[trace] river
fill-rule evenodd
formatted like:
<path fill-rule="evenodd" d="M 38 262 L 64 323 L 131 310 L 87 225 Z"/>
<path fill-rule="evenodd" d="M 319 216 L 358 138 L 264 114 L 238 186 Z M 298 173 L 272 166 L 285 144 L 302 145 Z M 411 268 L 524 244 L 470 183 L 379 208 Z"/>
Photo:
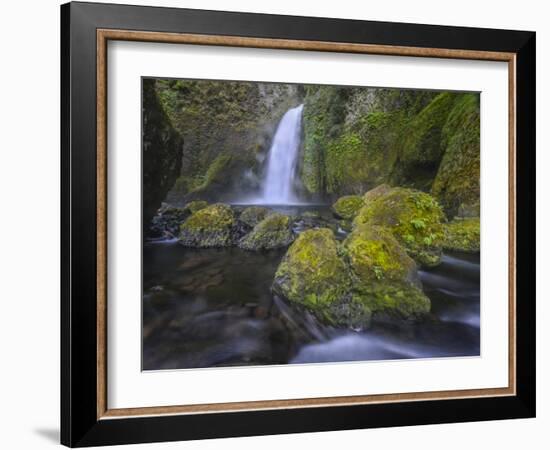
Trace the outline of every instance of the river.
<path fill-rule="evenodd" d="M 432 303 L 432 318 L 421 323 L 409 324 L 376 324 L 367 331 L 340 330 L 321 325 L 307 313 L 297 312 L 282 300 L 273 296 L 270 289 L 276 269 L 285 251 L 251 252 L 234 247 L 217 249 L 199 249 L 185 248 L 173 240 L 146 242 L 143 249 L 143 370 L 200 368 L 228 366 L 310 363 L 444 357 L 476 356 L 480 354 L 480 292 L 479 255 L 461 254 L 445 254 L 441 266 L 419 272 L 424 291 Z M 310 209 L 322 214 L 328 214 L 328 208 L 300 207 L 298 213 Z M 296 213 L 298 207 L 276 208 L 290 214 Z"/>

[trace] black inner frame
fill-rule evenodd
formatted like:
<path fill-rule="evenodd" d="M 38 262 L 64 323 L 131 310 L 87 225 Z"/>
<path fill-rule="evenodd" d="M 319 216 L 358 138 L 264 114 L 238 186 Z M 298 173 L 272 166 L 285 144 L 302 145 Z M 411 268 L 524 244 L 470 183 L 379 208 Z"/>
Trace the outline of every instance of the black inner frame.
<path fill-rule="evenodd" d="M 61 5 L 61 347 L 61 443 L 68 446 L 86 446 L 321 431 L 535 417 L 535 87 L 535 32 L 271 15 L 77 2 Z M 516 248 L 517 279 L 516 284 L 516 374 L 517 396 L 457 399 L 239 412 L 97 419 L 97 297 L 96 274 L 97 267 L 96 188 L 96 30 L 100 28 L 321 41 L 505 52 L 516 53 Z"/>

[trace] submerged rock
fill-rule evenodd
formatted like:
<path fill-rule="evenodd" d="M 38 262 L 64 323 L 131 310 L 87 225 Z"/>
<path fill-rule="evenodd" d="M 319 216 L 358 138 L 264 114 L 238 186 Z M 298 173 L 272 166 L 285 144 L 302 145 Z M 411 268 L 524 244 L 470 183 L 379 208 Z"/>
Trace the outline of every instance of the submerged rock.
<path fill-rule="evenodd" d="M 331 230 L 322 228 L 303 231 L 289 248 L 277 270 L 272 288 L 275 293 L 284 298 L 293 304 L 304 307 L 315 314 L 320 320 L 330 323 L 338 322 L 338 316 L 334 314 L 333 306 L 344 302 L 351 285 L 351 280 L 344 261 L 340 254 L 340 247 Z"/>
<path fill-rule="evenodd" d="M 382 188 L 378 187 L 377 192 L 365 194 L 366 202 L 354 220 L 354 226 L 365 224 L 386 227 L 405 248 L 408 254 L 419 263 L 425 266 L 434 266 L 440 263 L 443 233 L 442 221 L 444 217 L 443 211 L 435 199 L 430 195 L 416 190 L 405 188 Z"/>
<path fill-rule="evenodd" d="M 404 249 L 387 229 L 380 227 L 365 225 L 358 225 L 343 243 L 347 254 L 352 278 L 353 289 L 352 294 L 353 302 L 369 309 L 375 318 L 378 316 L 409 320 L 421 317 L 429 313 L 431 305 L 429 300 L 422 291 L 415 262 L 409 257 Z"/>
<path fill-rule="evenodd" d="M 273 211 L 265 207 L 257 206 L 251 206 L 244 209 L 239 217 L 239 221 L 243 223 L 247 226 L 251 228 L 255 227 L 259 223 L 269 214 Z"/>
<path fill-rule="evenodd" d="M 181 225 L 179 239 L 180 243 L 189 247 L 199 247 L 203 248 L 210 247 L 223 247 L 232 245 L 235 240 L 234 232 L 236 224 L 236 219 L 230 206 L 220 203 L 218 203 L 199 210 L 192 215 Z"/>
<path fill-rule="evenodd" d="M 338 218 L 349 220 L 353 219 L 357 214 L 363 205 L 363 198 L 358 195 L 349 195 L 341 197 L 332 205 L 332 209 L 335 214 Z"/>
<path fill-rule="evenodd" d="M 278 213 L 272 213 L 266 217 L 253 228 L 251 232 L 241 239 L 238 246 L 247 250 L 264 250 L 285 247 L 291 244 L 294 239 L 294 235 L 291 229 L 292 222 L 288 216 Z"/>
<path fill-rule="evenodd" d="M 474 253 L 480 251 L 480 218 L 469 218 L 467 219 L 456 219 L 444 226 L 444 231 L 443 248 L 447 250 L 470 252 Z"/>

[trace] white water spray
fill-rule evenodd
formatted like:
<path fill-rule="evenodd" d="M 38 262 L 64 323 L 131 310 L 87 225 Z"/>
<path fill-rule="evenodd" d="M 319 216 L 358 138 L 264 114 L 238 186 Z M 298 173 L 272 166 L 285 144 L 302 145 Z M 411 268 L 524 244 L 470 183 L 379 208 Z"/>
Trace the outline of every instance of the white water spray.
<path fill-rule="evenodd" d="M 287 204 L 296 203 L 298 200 L 293 190 L 300 144 L 301 124 L 303 105 L 299 106 L 288 110 L 282 118 L 277 128 L 269 154 L 266 176 L 263 187 L 262 203 L 269 204 Z"/>

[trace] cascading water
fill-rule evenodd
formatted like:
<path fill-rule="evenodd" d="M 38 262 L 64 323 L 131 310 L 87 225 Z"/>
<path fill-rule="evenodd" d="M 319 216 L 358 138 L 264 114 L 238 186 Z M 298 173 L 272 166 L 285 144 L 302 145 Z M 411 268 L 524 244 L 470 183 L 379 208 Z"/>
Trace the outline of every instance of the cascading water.
<path fill-rule="evenodd" d="M 269 156 L 261 201 L 266 204 L 290 204 L 298 201 L 294 191 L 294 181 L 300 144 L 301 126 L 301 121 L 303 105 L 288 110 L 282 118 L 277 129 L 269 152 Z"/>

